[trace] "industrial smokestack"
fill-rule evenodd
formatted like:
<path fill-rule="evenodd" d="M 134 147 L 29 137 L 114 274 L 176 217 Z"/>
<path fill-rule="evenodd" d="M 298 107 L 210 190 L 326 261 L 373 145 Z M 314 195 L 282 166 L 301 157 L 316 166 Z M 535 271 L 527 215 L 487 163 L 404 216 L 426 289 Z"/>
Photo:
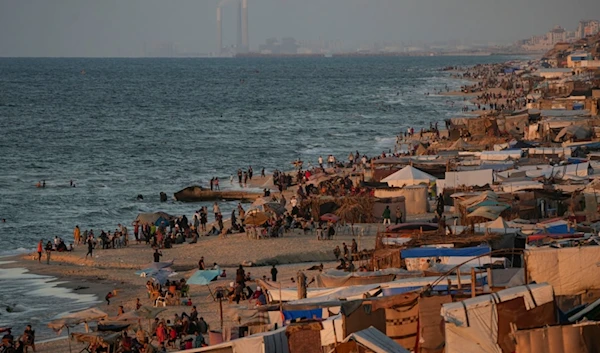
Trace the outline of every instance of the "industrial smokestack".
<path fill-rule="evenodd" d="M 238 14 L 237 27 L 237 41 L 236 46 L 237 52 L 241 52 L 242 50 L 242 5 L 241 0 L 238 4 L 238 11 L 237 16 Z"/>
<path fill-rule="evenodd" d="M 249 51 L 248 24 L 248 4 L 247 0 L 242 0 L 242 46 L 244 51 L 247 52 Z"/>
<path fill-rule="evenodd" d="M 222 40 L 222 20 L 221 7 L 219 6 L 218 5 L 216 14 L 217 18 L 217 53 L 218 55 L 222 54 L 223 43 Z"/>

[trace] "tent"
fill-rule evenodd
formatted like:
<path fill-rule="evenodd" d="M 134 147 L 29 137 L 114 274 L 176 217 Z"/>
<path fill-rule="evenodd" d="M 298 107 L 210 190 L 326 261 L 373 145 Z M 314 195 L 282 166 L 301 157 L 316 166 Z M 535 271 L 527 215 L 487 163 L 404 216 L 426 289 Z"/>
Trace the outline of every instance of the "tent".
<path fill-rule="evenodd" d="M 527 266 L 527 273 L 528 281 L 545 282 L 551 284 L 554 288 L 556 295 L 579 295 L 588 291 L 600 289 L 600 271 L 598 271 L 598 264 L 600 264 L 600 247 L 596 246 L 584 246 L 582 247 L 560 248 L 534 248 L 526 250 L 524 256 Z"/>
<path fill-rule="evenodd" d="M 148 213 L 141 213 L 136 217 L 135 221 L 140 223 L 141 224 L 147 223 L 150 224 L 160 225 L 160 221 L 159 223 L 156 223 L 160 220 L 161 221 L 166 221 L 167 226 L 169 221 L 175 217 L 164 212 L 158 211 L 160 212 Z"/>
<path fill-rule="evenodd" d="M 516 345 L 516 352 L 541 352 L 562 353 L 579 352 L 583 353 L 600 352 L 600 341 L 598 338 L 600 335 L 600 322 L 584 322 L 579 324 L 555 326 L 516 331 L 515 335 Z"/>
<path fill-rule="evenodd" d="M 464 151 L 468 150 L 472 147 L 463 139 L 461 138 L 457 140 L 449 147 L 449 150 Z"/>
<path fill-rule="evenodd" d="M 578 125 L 572 125 L 563 128 L 557 135 L 554 140 L 556 142 L 560 142 L 564 140 L 572 139 L 581 140 L 588 138 L 592 135 L 592 131 L 587 127 L 582 126 Z"/>
<path fill-rule="evenodd" d="M 270 218 L 263 212 L 261 212 L 256 210 L 252 210 L 247 213 L 245 217 L 244 222 L 246 225 L 255 226 L 260 226 L 266 222 Z M 256 212 L 251 212 L 254 211 Z"/>
<path fill-rule="evenodd" d="M 485 225 L 486 229 L 506 229 L 510 228 L 508 224 L 506 222 L 502 217 L 498 217 L 495 221 L 489 222 Z"/>
<path fill-rule="evenodd" d="M 429 185 L 430 182 L 434 182 L 438 179 L 431 175 L 409 165 L 398 171 L 383 179 L 382 178 L 382 182 L 387 182 L 389 186 L 394 187 L 410 186 L 414 185 L 425 184 Z"/>
<path fill-rule="evenodd" d="M 408 353 L 410 352 L 380 331 L 372 326 L 368 328 L 351 334 L 350 333 L 338 346 L 329 352 L 331 353 L 357 351 L 363 352 L 365 347 L 368 351 L 376 353 Z M 356 346 L 363 347 L 363 350 L 352 350 L 352 348 L 356 348 Z"/>
<path fill-rule="evenodd" d="M 506 340 L 510 341 L 509 336 L 511 323 L 516 322 L 516 326 L 520 327 L 519 315 L 525 315 L 531 321 L 526 324 L 535 322 L 541 326 L 555 324 L 554 296 L 552 286 L 544 283 L 516 287 L 503 290 L 492 294 L 479 296 L 459 302 L 443 304 L 441 314 L 445 322 L 445 334 L 446 340 L 445 353 L 499 353 L 505 351 L 500 347 L 506 345 Z M 516 308 L 512 307 L 503 308 L 505 303 L 518 304 Z M 511 314 L 515 316 L 504 317 L 505 314 Z M 519 299 L 513 303 L 512 299 Z"/>
<path fill-rule="evenodd" d="M 480 217 L 488 219 L 493 220 L 497 219 L 502 212 L 509 208 L 508 206 L 483 206 L 478 208 L 474 211 L 467 215 L 468 218 L 475 217 Z"/>

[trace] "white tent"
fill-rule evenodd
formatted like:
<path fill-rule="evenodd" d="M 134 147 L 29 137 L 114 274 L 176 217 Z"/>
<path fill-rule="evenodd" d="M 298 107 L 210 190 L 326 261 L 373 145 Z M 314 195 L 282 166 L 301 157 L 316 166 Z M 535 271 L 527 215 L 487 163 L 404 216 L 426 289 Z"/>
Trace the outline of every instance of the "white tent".
<path fill-rule="evenodd" d="M 479 296 L 459 302 L 444 304 L 440 312 L 445 322 L 446 353 L 502 353 L 498 343 L 498 319 L 497 304 L 516 298 L 523 297 L 526 309 L 530 310 L 536 307 L 554 301 L 553 287 L 546 283 L 510 288 L 488 295 Z"/>
<path fill-rule="evenodd" d="M 398 171 L 381 180 L 382 182 L 386 182 L 391 187 L 398 187 L 418 185 L 423 183 L 428 185 L 430 182 L 434 182 L 438 179 L 433 176 L 409 165 Z"/>

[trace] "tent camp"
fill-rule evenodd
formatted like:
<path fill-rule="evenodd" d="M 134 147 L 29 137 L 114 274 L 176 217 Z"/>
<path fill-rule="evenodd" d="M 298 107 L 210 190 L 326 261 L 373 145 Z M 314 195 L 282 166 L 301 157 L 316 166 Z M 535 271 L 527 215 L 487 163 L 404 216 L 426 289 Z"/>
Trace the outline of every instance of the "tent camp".
<path fill-rule="evenodd" d="M 398 171 L 383 179 L 382 178 L 382 182 L 387 182 L 390 187 L 399 187 L 417 185 L 421 184 L 425 184 L 429 185 L 430 182 L 434 182 L 438 179 L 431 175 L 409 165 Z"/>
<path fill-rule="evenodd" d="M 203 352 L 226 353 L 289 353 L 288 340 L 286 334 L 286 327 L 283 327 L 276 330 L 252 335 L 223 343 L 206 347 L 182 351 L 178 351 L 175 353 L 192 353 Z"/>
<path fill-rule="evenodd" d="M 360 352 L 387 353 L 409 353 L 409 351 L 404 348 L 383 333 L 372 326 L 368 328 L 351 334 L 350 334 L 338 345 L 334 349 L 329 352 L 331 353 Z M 358 348 L 360 346 L 362 350 Z"/>
<path fill-rule="evenodd" d="M 553 289 L 549 284 L 534 284 L 506 289 L 489 295 L 484 295 L 458 302 L 443 304 L 441 314 L 444 319 L 446 343 L 445 348 L 445 353 L 500 353 L 504 351 L 512 351 L 502 349 L 515 343 L 509 337 L 512 324 L 518 328 L 528 328 L 556 324 L 556 316 Z"/>

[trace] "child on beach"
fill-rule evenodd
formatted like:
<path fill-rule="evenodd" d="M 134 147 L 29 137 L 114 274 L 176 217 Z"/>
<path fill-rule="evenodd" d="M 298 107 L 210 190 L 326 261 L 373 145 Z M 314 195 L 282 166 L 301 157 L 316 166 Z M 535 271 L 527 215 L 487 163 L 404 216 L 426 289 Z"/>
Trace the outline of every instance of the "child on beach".
<path fill-rule="evenodd" d="M 107 303 L 107 305 L 110 305 L 110 299 L 114 296 L 113 292 L 108 292 L 106 296 L 105 295 L 105 299 Z"/>

